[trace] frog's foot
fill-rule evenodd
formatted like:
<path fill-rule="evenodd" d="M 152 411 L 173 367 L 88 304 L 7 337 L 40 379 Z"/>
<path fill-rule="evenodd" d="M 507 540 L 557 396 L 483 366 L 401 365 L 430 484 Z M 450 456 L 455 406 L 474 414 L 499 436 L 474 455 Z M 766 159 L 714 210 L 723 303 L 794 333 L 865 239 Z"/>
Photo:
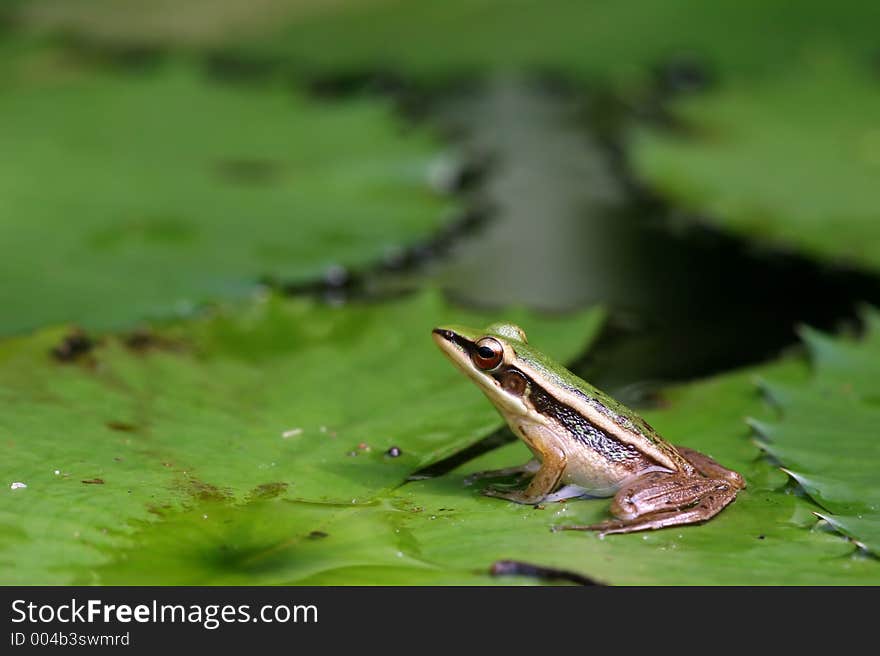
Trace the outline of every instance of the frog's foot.
<path fill-rule="evenodd" d="M 539 494 L 531 494 L 528 489 L 520 490 L 505 488 L 501 488 L 494 486 L 490 486 L 484 489 L 480 492 L 485 496 L 503 499 L 521 504 L 530 505 L 535 505 L 540 503 L 545 499 L 545 495 Z"/>
<path fill-rule="evenodd" d="M 572 530 L 577 531 L 596 531 L 600 537 L 611 534 L 628 533 L 649 530 L 655 530 L 671 526 L 702 523 L 718 512 L 707 515 L 697 509 L 683 511 L 668 511 L 646 516 L 634 521 L 614 519 L 587 526 L 573 525 L 553 526 L 552 531 Z"/>
<path fill-rule="evenodd" d="M 518 476 L 523 477 L 529 475 L 533 475 L 538 472 L 541 466 L 540 462 L 535 458 L 521 465 L 493 470 L 482 471 L 471 474 L 464 478 L 464 485 L 471 485 L 477 481 L 490 478 L 502 478 L 512 476 Z"/>
<path fill-rule="evenodd" d="M 740 488 L 729 480 L 694 477 L 669 476 L 657 473 L 644 478 L 633 485 L 620 490 L 611 505 L 611 511 L 617 518 L 590 525 L 565 525 L 553 527 L 553 531 L 564 530 L 584 530 L 597 531 L 602 536 L 609 534 L 654 530 L 671 526 L 701 523 L 713 517 L 734 500 Z"/>
<path fill-rule="evenodd" d="M 500 498 L 522 504 L 534 505 L 541 502 L 557 488 L 565 470 L 565 456 L 561 453 L 548 451 L 544 456 L 539 468 L 532 478 L 528 486 L 522 490 L 513 490 L 489 486 L 481 492 L 486 496 Z"/>

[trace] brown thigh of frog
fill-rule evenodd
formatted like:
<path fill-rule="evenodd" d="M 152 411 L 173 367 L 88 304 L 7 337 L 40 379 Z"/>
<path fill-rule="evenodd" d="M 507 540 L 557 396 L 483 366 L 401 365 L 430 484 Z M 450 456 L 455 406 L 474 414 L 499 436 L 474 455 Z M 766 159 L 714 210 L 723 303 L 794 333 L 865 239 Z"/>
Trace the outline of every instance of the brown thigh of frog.
<path fill-rule="evenodd" d="M 676 510 L 652 513 L 634 520 L 610 520 L 588 527 L 559 527 L 560 529 L 595 530 L 602 536 L 609 534 L 634 532 L 646 530 L 653 530 L 667 527 L 701 523 L 713 517 L 734 499 L 736 495 L 736 489 L 720 494 L 712 501 L 705 501 L 696 506 L 683 510 Z"/>
<path fill-rule="evenodd" d="M 696 505 L 704 499 L 711 502 L 719 495 L 732 489 L 738 489 L 724 480 L 694 476 L 684 476 L 659 472 L 654 472 L 644 475 L 632 483 L 621 488 L 613 498 L 610 508 L 611 514 L 620 519 L 631 520 L 653 513 L 684 509 Z"/>
<path fill-rule="evenodd" d="M 704 478 L 700 476 L 686 476 L 656 472 L 647 475 L 620 490 L 612 502 L 611 511 L 617 518 L 591 525 L 583 526 L 557 526 L 552 530 L 597 530 L 600 535 L 658 529 L 670 526 L 700 523 L 712 518 L 735 498 L 739 488 L 724 480 Z"/>

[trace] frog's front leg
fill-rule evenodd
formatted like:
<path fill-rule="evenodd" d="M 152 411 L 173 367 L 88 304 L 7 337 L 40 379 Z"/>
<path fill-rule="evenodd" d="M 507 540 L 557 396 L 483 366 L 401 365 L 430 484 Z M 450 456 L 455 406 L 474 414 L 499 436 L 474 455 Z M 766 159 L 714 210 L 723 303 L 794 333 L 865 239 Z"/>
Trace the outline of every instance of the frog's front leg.
<path fill-rule="evenodd" d="M 537 459 L 532 459 L 521 465 L 514 466 L 493 470 L 487 470 L 473 473 L 464 478 L 465 485 L 470 485 L 476 481 L 488 478 L 501 478 L 511 476 L 520 475 L 535 474 L 540 470 L 541 464 Z"/>
<path fill-rule="evenodd" d="M 582 526 L 566 525 L 555 527 L 554 530 L 597 530 L 600 535 L 658 529 L 670 526 L 699 523 L 709 519 L 718 513 L 733 500 L 741 487 L 726 479 L 657 472 L 652 472 L 641 477 L 631 484 L 621 488 L 612 501 L 610 511 L 617 518 L 592 525 Z"/>
<path fill-rule="evenodd" d="M 539 468 L 526 488 L 522 490 L 516 490 L 502 489 L 491 486 L 481 491 L 485 496 L 496 497 L 522 504 L 534 505 L 541 502 L 545 497 L 553 492 L 558 486 L 565 470 L 566 460 L 563 452 L 549 449 L 541 454 L 542 458 Z"/>

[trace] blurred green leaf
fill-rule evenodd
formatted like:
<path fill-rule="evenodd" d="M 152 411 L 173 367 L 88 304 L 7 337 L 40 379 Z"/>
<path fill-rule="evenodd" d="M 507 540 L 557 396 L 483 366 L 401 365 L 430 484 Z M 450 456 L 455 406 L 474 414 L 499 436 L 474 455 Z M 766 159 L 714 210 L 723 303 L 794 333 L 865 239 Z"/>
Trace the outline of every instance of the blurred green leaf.
<path fill-rule="evenodd" d="M 294 20 L 335 10 L 341 4 L 352 4 L 369 0 L 293 0 L 186 0 L 185 4 L 177 0 L 14 0 L 21 5 L 16 14 L 17 21 L 33 31 L 55 31 L 89 37 L 112 45 L 173 45 L 185 47 L 206 46 L 271 30 L 280 21 Z"/>
<path fill-rule="evenodd" d="M 501 425 L 496 411 L 468 386 L 432 343 L 429 330 L 439 323 L 456 322 L 485 325 L 503 316 L 521 324 L 556 356 L 566 361 L 582 351 L 595 335 L 603 317 L 596 311 L 551 320 L 519 310 L 489 315 L 455 309 L 432 293 L 393 303 L 335 308 L 275 298 L 173 326 L 135 342 L 111 337 L 73 363 L 56 363 L 48 353 L 65 332 L 49 329 L 32 337 L 0 341 L 0 401 L 7 410 L 0 418 L 0 481 L 0 566 L 5 583 L 93 582 L 93 568 L 130 543 L 144 523 L 187 511 L 209 538 L 226 528 L 201 523 L 203 514 L 213 518 L 223 506 L 250 508 L 243 520 L 273 499 L 289 502 L 275 520 L 255 522 L 257 534 L 278 541 L 325 516 L 343 515 L 369 534 L 372 519 L 348 512 L 351 508 L 373 508 L 383 492 L 399 484 L 412 472 L 466 446 Z M 399 566 L 395 548 L 389 557 L 336 561 L 338 566 Z M 185 576 L 169 562 L 166 570 L 153 564 L 145 572 L 158 583 Z M 184 537 L 159 536 L 182 549 Z M 402 450 L 399 458 L 385 455 L 392 445 Z M 377 539 L 376 546 L 390 549 L 387 539 Z M 159 526 L 173 525 L 180 520 L 166 519 Z M 194 570 L 186 581 L 201 576 Z"/>
<path fill-rule="evenodd" d="M 312 102 L 279 86 L 245 87 L 216 83 L 193 67 L 173 63 L 136 74 L 97 73 L 44 49 L 2 63 L 4 74 L 0 89 L 0 269 L 2 273 L 0 335 L 65 321 L 101 329 L 130 325 L 145 318 L 170 316 L 211 300 L 240 297 L 253 292 L 263 276 L 291 283 L 315 279 L 333 266 L 363 267 L 439 229 L 449 205 L 434 195 L 426 184 L 427 162 L 437 147 L 427 133 L 414 129 L 403 131 L 384 102 L 356 100 L 343 104 Z"/>
<path fill-rule="evenodd" d="M 170 46 L 182 49 L 221 48 L 264 63 L 286 63 L 297 72 L 329 74 L 390 71 L 427 81 L 492 70 L 520 69 L 559 72 L 625 84 L 641 78 L 658 63 L 672 63 L 667 73 L 681 85 L 694 82 L 695 64 L 709 66 L 708 74 L 751 74 L 782 70 L 817 47 L 832 44 L 863 60 L 873 55 L 876 48 L 875 26 L 880 20 L 880 9 L 873 3 L 845 0 L 831 6 L 818 0 L 720 0 L 710 3 L 695 0 L 450 0 L 440 3 L 429 0 L 340 0 L 329 3 L 318 0 L 190 0 L 184 10 L 172 0 L 30 0 L 19 12 L 19 21 L 30 30 L 71 34 L 116 48 L 127 46 Z"/>
<path fill-rule="evenodd" d="M 837 263 L 875 268 L 880 267 L 880 96 L 880 82 L 867 71 L 855 70 L 838 57 L 822 57 L 771 83 L 731 86 L 716 93 L 686 97 L 673 106 L 685 129 L 684 134 L 643 130 L 635 136 L 633 154 L 638 175 L 673 200 L 675 204 L 699 215 L 700 219 L 772 245 L 802 252 Z"/>
<path fill-rule="evenodd" d="M 658 64 L 668 64 L 673 83 L 690 84 L 698 77 L 763 73 L 782 70 L 820 45 L 834 44 L 865 60 L 876 51 L 875 26 L 880 18 L 880 7 L 855 0 L 844 0 L 831 7 L 817 0 L 724 0 L 708 3 L 697 0 L 590 0 L 450 0 L 440 3 L 429 0 L 344 3 L 337 11 L 302 17 L 275 38 L 261 38 L 237 50 L 252 57 L 292 63 L 298 71 L 329 74 L 381 70 L 429 81 L 489 71 L 527 70 L 570 74 L 579 78 L 623 84 L 644 80 L 645 74 Z M 346 47 L 328 48 L 328 43 L 344 43 Z"/>

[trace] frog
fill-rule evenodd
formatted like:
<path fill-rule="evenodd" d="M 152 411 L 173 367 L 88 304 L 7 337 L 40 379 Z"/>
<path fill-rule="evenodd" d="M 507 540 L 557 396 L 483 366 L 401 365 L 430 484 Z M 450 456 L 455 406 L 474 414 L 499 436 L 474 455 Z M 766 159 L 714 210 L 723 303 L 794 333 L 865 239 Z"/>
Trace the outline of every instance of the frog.
<path fill-rule="evenodd" d="M 431 335 L 443 354 L 481 390 L 513 431 L 534 456 L 525 464 L 472 474 L 465 482 L 471 484 L 479 480 L 517 477 L 527 483 L 519 488 L 492 484 L 481 490 L 483 495 L 538 507 L 575 498 L 611 498 L 610 518 L 592 525 L 556 525 L 553 530 L 595 531 L 601 536 L 704 523 L 725 509 L 747 485 L 742 475 L 694 449 L 670 443 L 636 412 L 583 380 L 561 364 L 530 345 L 523 329 L 512 323 L 499 322 L 480 330 L 454 324 L 434 328 Z"/>

